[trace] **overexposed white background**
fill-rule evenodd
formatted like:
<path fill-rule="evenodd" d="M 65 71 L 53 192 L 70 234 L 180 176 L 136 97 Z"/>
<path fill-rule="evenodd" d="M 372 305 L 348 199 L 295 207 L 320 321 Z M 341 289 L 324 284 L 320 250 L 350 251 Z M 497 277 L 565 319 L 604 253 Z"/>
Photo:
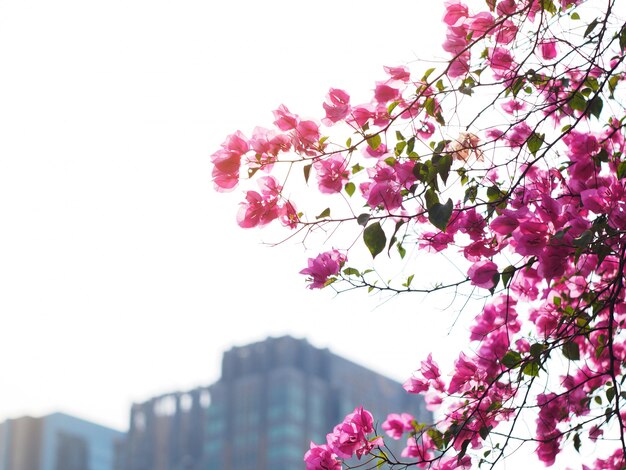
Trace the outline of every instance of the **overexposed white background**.
<path fill-rule="evenodd" d="M 189 0 L 73 0 L 5 0 L 0 3 L 0 419 L 62 411 L 125 430 L 131 403 L 162 393 L 209 384 L 219 378 L 222 352 L 231 347 L 289 333 L 403 382 L 430 351 L 446 356 L 447 328 L 455 317 L 418 297 L 384 298 L 357 292 L 334 297 L 331 291 L 309 291 L 299 271 L 313 253 L 294 243 L 270 248 L 261 243 L 276 241 L 263 230 L 243 231 L 234 222 L 241 190 L 226 195 L 213 192 L 209 157 L 228 134 L 240 128 L 248 136 L 255 125 L 271 125 L 273 109 L 282 103 L 305 117 L 320 118 L 325 94 L 331 86 L 347 89 L 357 101 L 368 98 L 376 80 L 385 79 L 382 65 L 408 65 L 418 73 L 432 66 L 417 59 L 441 58 L 443 2 L 348 0 L 300 4 L 284 0 L 216 2 Z M 452 267 L 433 263 L 415 268 L 427 276 Z"/>

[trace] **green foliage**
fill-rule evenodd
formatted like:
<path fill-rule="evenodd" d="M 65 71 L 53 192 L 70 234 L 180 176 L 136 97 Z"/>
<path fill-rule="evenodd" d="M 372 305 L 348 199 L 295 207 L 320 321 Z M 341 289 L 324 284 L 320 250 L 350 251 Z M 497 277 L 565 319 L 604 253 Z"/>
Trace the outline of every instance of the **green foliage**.
<path fill-rule="evenodd" d="M 386 245 L 386 237 L 384 232 L 378 221 L 366 227 L 363 233 L 363 239 L 365 244 L 374 258 L 383 251 Z"/>

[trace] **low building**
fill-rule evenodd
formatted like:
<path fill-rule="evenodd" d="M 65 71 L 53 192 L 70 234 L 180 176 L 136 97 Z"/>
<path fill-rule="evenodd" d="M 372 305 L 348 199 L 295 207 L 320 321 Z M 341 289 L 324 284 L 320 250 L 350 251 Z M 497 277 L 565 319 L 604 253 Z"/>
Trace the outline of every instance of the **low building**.
<path fill-rule="evenodd" d="M 131 409 L 131 416 L 128 437 L 121 449 L 119 470 L 131 469 L 136 470 L 199 470 L 203 459 L 204 433 L 208 403 L 208 392 L 206 388 L 199 388 L 186 392 L 175 392 L 153 398 L 143 403 L 134 404 Z M 205 470 L 211 467 L 204 467 Z"/>
<path fill-rule="evenodd" d="M 8 420 L 0 424 L 0 470 L 115 470 L 115 447 L 123 439 L 124 433 L 62 413 L 56 413 L 41 417 L 24 417 Z"/>

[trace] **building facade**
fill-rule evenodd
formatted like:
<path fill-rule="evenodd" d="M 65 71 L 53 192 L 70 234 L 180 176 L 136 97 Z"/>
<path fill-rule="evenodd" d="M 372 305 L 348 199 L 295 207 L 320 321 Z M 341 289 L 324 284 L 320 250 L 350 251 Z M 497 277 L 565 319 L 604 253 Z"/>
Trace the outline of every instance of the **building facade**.
<path fill-rule="evenodd" d="M 432 416 L 425 409 L 420 397 L 408 395 L 398 383 L 323 349 L 315 348 L 306 341 L 289 337 L 281 337 L 231 349 L 223 355 L 221 380 L 206 388 L 168 394 L 133 406 L 127 440 L 123 447 L 124 465 L 117 470 L 296 470 L 303 469 L 303 456 L 312 441 L 324 444 L 326 434 L 357 406 L 362 405 L 382 422 L 388 413 L 405 411 L 412 412 L 420 422 L 432 422 Z M 393 443 L 395 453 L 403 443 Z"/>
<path fill-rule="evenodd" d="M 7 420 L 0 425 L 0 470 L 115 470 L 115 448 L 121 440 L 124 434 L 118 431 L 62 413 L 56 413 L 39 418 L 27 417 Z"/>
<path fill-rule="evenodd" d="M 235 347 L 224 354 L 221 379 L 209 388 L 211 400 L 206 419 L 204 459 L 208 468 L 219 470 L 269 470 L 279 468 L 287 470 L 302 470 L 303 456 L 312 441 L 325 444 L 327 433 L 357 406 L 362 405 L 382 421 L 391 412 L 412 411 L 418 421 L 432 422 L 432 417 L 419 397 L 408 395 L 398 383 L 332 353 L 328 350 L 315 348 L 307 342 L 289 337 L 280 337 L 241 347 Z"/>
<path fill-rule="evenodd" d="M 202 468 L 206 470 L 211 467 L 202 467 L 204 440 L 204 430 L 206 426 L 206 412 L 209 402 L 208 390 L 204 387 L 186 392 L 176 392 L 153 398 L 147 402 L 133 405 L 131 409 L 131 416 L 128 437 L 120 449 L 118 470 L 132 469 L 137 470 L 198 470 Z"/>

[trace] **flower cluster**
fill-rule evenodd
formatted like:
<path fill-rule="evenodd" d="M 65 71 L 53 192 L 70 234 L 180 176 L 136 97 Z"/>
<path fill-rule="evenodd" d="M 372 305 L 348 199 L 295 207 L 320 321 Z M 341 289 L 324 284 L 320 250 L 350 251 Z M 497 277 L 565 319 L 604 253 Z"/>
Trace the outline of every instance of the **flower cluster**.
<path fill-rule="evenodd" d="M 356 455 L 359 459 L 364 455 L 369 454 L 373 448 L 384 445 L 382 438 L 377 436 L 369 437 L 374 431 L 372 413 L 358 406 L 354 411 L 346 416 L 343 421 L 334 428 L 333 432 L 327 435 L 327 444 L 321 445 L 311 444 L 310 449 L 305 455 L 304 459 L 307 470 L 341 469 L 341 465 L 338 458 L 349 459 Z"/>
<path fill-rule="evenodd" d="M 351 234 L 349 246 L 323 250 L 302 271 L 310 288 L 341 287 L 394 292 L 453 290 L 467 292 L 468 310 L 476 308 L 469 330 L 469 348 L 459 351 L 449 373 L 443 375 L 431 353 L 404 386 L 407 392 L 421 395 L 430 410 L 437 410 L 438 423 L 418 423 L 409 413 L 390 414 L 381 426 L 391 439 L 407 439 L 402 455 L 418 468 L 463 468 L 500 461 L 513 437 L 516 442 L 531 441 L 536 457 L 547 466 L 555 465 L 564 447 L 578 448 L 604 439 L 618 448 L 582 468 L 625 468 L 626 394 L 623 384 L 626 371 L 626 118 L 622 83 L 626 78 L 626 26 L 615 14 L 615 0 L 605 5 L 589 0 L 597 9 L 577 9 L 582 0 L 488 0 L 475 12 L 461 0 L 445 1 L 446 37 L 442 48 L 451 55 L 446 67 L 429 69 L 419 79 L 406 67 L 384 67 L 385 79 L 375 82 L 369 102 L 356 104 L 346 90 L 331 88 L 322 105 L 321 123 L 302 118 L 281 105 L 274 113 L 274 129 L 256 128 L 249 140 L 240 132 L 233 133 L 212 156 L 214 184 L 219 191 L 230 190 L 246 177 L 257 180 L 260 189 L 247 191 L 237 218 L 243 228 L 258 227 L 277 220 L 307 237 L 319 228 L 335 243 L 334 234 L 343 230 Z M 307 469 L 341 469 L 341 460 L 367 455 L 393 467 L 410 465 L 373 450 L 383 442 L 374 435 L 372 414 L 359 407 L 329 434 L 324 445 L 312 445 L 305 458 Z M 373 258 L 383 253 L 413 269 L 407 250 L 452 256 L 461 274 L 430 287 L 414 289 L 420 265 L 401 283 L 377 276 L 375 262 L 363 269 L 346 265 L 355 239 L 361 239 Z M 486 88 L 488 99 L 468 119 L 464 104 Z M 345 144 L 322 134 L 325 126 L 350 132 Z M 514 434 L 527 413 L 534 424 L 531 438 Z M 301 164 L 305 183 L 299 183 L 291 169 Z M 285 177 L 276 177 L 276 167 L 286 168 Z M 314 207 L 296 212 L 292 194 L 300 207 Z M 306 191 L 316 193 L 315 198 L 299 197 Z M 591 18 L 588 11 L 603 11 L 601 16 Z M 458 123 L 467 117 L 469 124 L 460 129 Z"/>

